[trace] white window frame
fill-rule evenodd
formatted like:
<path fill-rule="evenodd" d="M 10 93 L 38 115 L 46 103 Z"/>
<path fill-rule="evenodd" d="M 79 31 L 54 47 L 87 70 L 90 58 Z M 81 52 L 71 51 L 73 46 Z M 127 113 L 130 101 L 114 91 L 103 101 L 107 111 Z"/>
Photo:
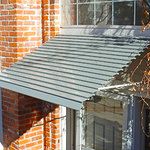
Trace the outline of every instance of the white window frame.
<path fill-rule="evenodd" d="M 115 25 L 114 22 L 114 7 L 115 3 L 125 2 L 129 3 L 127 2 L 133 2 L 133 26 L 137 25 L 136 24 L 136 13 L 137 9 L 136 4 L 140 2 L 140 0 L 113 0 L 109 1 L 111 0 L 106 0 L 100 1 L 94 0 L 90 2 L 91 1 L 84 2 L 80 2 L 79 0 L 75 0 L 77 1 L 73 3 L 70 3 L 71 4 L 75 6 L 76 6 L 76 22 L 77 20 L 76 24 L 73 25 L 81 26 L 79 24 L 79 5 L 93 4 L 94 8 L 93 6 L 94 15 L 93 19 L 94 17 L 94 24 L 92 25 L 96 25 L 96 4 L 109 3 L 111 3 L 112 9 L 111 8 L 112 13 L 111 20 L 111 24 L 109 25 Z M 63 4 L 64 0 L 62 0 L 61 5 L 62 6 L 61 9 L 61 14 L 63 10 Z M 70 0 L 65 0 L 68 1 L 69 4 L 69 1 Z M 63 17 L 62 15 L 61 18 Z M 72 26 L 71 24 L 70 26 Z M 65 4 L 66 6 L 66 3 Z"/>
<path fill-rule="evenodd" d="M 62 122 L 66 125 L 65 128 L 67 130 L 63 130 L 65 131 L 62 137 L 64 141 L 60 142 L 65 146 L 62 147 L 61 145 L 61 149 L 70 150 L 84 150 L 83 147 L 84 144 L 85 146 L 84 129 L 83 119 L 84 115 L 84 109 L 79 110 L 81 111 L 76 111 L 72 109 L 66 108 L 63 114 L 63 115 L 66 114 L 66 117 L 65 122 Z M 127 150 L 125 149 L 132 150 L 134 149 L 139 150 L 144 150 L 144 145 L 143 147 L 141 143 L 145 143 L 143 141 L 144 139 L 142 133 L 142 131 L 139 131 L 140 127 L 139 125 L 140 125 L 138 118 L 140 114 L 139 113 L 140 106 L 139 103 L 139 99 L 138 97 L 130 96 L 133 98 L 130 102 L 130 100 L 125 100 L 127 101 L 123 103 L 125 104 L 123 111 L 124 111 L 123 116 L 125 120 L 124 119 L 123 128 L 125 131 L 128 127 L 126 122 L 133 120 L 133 123 L 131 127 L 132 129 L 133 134 L 132 143 L 129 143 L 129 145 L 127 145 L 121 150 Z M 131 103 L 129 106 L 129 108 L 127 108 L 127 103 Z M 130 114 L 127 113 L 128 109 L 130 110 Z M 74 118 L 74 115 L 76 115 L 76 118 Z M 75 127 L 76 129 L 76 130 L 74 129 Z M 66 141 L 66 143 L 63 142 Z M 86 147 L 85 150 L 87 150 Z M 75 136 L 75 140 L 74 138 Z M 137 132 L 138 131 L 140 132 Z M 74 142 L 76 143 L 73 143 Z"/>
<path fill-rule="evenodd" d="M 76 116 L 75 118 L 76 114 L 76 111 L 72 109 L 61 106 L 61 132 L 60 145 L 60 149 L 65 150 L 75 150 L 76 146 Z M 79 150 L 78 148 L 77 150 Z"/>
<path fill-rule="evenodd" d="M 75 121 L 76 123 L 75 115 L 76 117 L 75 110 L 68 108 L 66 110 L 66 150 L 74 150 L 76 146 L 75 147 L 76 140 L 75 142 L 76 138 L 75 140 L 76 134 L 76 125 Z"/>
<path fill-rule="evenodd" d="M 61 118 L 60 121 L 60 149 L 62 149 L 66 150 L 66 107 L 60 106 L 60 113 L 61 111 L 60 118 Z"/>

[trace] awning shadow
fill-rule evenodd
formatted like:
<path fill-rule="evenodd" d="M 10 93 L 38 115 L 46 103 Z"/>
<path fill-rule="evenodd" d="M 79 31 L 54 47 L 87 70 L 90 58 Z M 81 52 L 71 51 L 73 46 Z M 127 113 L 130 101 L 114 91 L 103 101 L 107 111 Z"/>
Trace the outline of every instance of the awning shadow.
<path fill-rule="evenodd" d="M 47 133 L 45 132 L 51 132 L 45 128 L 45 126 L 50 119 L 49 114 L 50 114 L 55 111 L 58 107 L 57 105 L 54 105 L 50 103 L 37 99 L 11 91 L 3 89 L 2 93 L 3 103 L 3 133 L 4 137 L 3 142 L 3 146 L 6 148 L 10 147 L 12 144 L 16 143 L 17 146 L 18 140 L 23 139 L 23 136 L 31 136 L 30 133 L 34 133 L 31 131 L 40 128 L 42 129 L 43 138 L 44 136 L 46 139 Z M 52 120 L 52 123 L 56 121 L 54 120 L 56 119 Z M 12 100 L 14 103 L 10 104 Z M 7 96 L 6 98 L 6 94 L 8 94 Z M 42 139 L 43 141 L 44 143 L 44 139 Z M 7 105 L 7 110 L 6 108 Z"/>

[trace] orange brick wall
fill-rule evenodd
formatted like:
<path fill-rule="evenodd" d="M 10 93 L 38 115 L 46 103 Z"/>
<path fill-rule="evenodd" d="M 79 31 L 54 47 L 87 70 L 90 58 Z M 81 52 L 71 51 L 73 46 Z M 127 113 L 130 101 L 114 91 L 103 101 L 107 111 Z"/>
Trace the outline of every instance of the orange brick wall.
<path fill-rule="evenodd" d="M 53 112 L 48 114 L 46 118 L 45 117 L 45 122 L 47 122 L 47 125 L 46 123 L 44 127 L 45 129 L 45 139 L 44 143 L 45 147 L 45 150 L 61 150 L 60 145 L 60 118 L 59 120 L 60 114 L 60 110 L 59 106 L 52 106 L 55 108 L 52 108 Z"/>
<path fill-rule="evenodd" d="M 42 40 L 42 36 L 41 31 L 42 33 L 41 24 L 41 1 L 39 0 L 10 0 L 3 0 L 0 5 L 0 50 L 1 54 L 3 57 L 2 62 L 2 66 L 4 67 L 8 67 L 20 59 L 27 53 L 31 51 L 40 45 L 41 45 Z"/>
<path fill-rule="evenodd" d="M 60 15 L 59 0 L 42 0 L 42 14 L 43 14 L 42 16 L 43 20 L 42 18 L 43 38 L 42 37 L 44 43 L 45 42 L 49 40 L 50 38 L 55 36 L 59 33 L 60 23 Z"/>
<path fill-rule="evenodd" d="M 59 144 L 60 140 L 60 123 L 59 116 L 60 116 L 59 109 L 60 111 L 59 106 L 50 104 L 51 103 L 40 101 L 42 100 L 37 99 L 27 96 L 11 91 L 5 89 L 4 91 L 4 88 L 2 93 L 3 105 L 3 118 L 4 130 L 4 145 L 6 150 L 8 149 L 19 150 L 59 150 L 60 146 Z"/>
<path fill-rule="evenodd" d="M 23 58 L 27 54 L 34 50 L 44 42 L 48 40 L 52 37 L 58 34 L 59 30 L 59 0 L 1 0 L 0 3 L 0 56 L 2 56 L 2 69 L 9 67 L 14 63 L 19 60 Z M 2 88 L 2 99 L 4 139 L 4 145 L 6 150 L 60 150 L 60 122 L 59 118 L 60 114 L 59 112 L 60 110 L 59 106 L 52 104 L 30 97 L 8 90 Z"/>
<path fill-rule="evenodd" d="M 30 52 L 34 50 L 36 47 L 40 46 L 42 42 L 46 42 L 47 41 L 52 37 L 58 34 L 60 25 L 59 21 L 60 19 L 59 0 L 2 0 L 0 4 L 0 54 L 3 58 L 2 59 L 2 68 L 9 67 L 15 62 L 21 59 L 25 54 Z"/>

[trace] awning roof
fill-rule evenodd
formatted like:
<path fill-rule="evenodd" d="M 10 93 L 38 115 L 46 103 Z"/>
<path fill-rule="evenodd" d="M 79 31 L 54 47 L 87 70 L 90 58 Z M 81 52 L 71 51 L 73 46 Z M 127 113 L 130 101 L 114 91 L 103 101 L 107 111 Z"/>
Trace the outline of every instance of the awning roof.
<path fill-rule="evenodd" d="M 72 35 L 59 35 L 54 39 L 41 46 L 35 51 L 25 56 L 23 60 L 14 64 L 11 68 L 3 71 L 0 76 L 0 86 L 17 92 L 44 100 L 78 110 L 82 107 L 82 103 L 90 97 L 96 92 L 98 88 L 107 84 L 109 80 L 111 80 L 122 68 L 127 66 L 136 55 L 143 51 L 144 47 L 146 47 L 149 41 L 148 39 L 132 38 L 105 37 L 92 36 L 88 35 L 84 36 Z"/>

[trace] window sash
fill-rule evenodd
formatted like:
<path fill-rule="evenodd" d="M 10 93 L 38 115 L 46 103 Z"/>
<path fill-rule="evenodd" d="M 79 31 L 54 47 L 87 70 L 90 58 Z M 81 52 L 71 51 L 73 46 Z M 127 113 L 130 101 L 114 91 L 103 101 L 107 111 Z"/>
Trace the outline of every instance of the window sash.
<path fill-rule="evenodd" d="M 93 25 L 96 25 L 96 5 L 99 4 L 110 3 L 112 7 L 111 10 L 111 24 L 109 25 L 118 25 L 116 24 L 115 24 L 114 19 L 115 15 L 114 17 L 115 8 L 114 10 L 114 5 L 117 3 L 125 2 L 126 3 L 133 2 L 133 24 L 131 25 L 136 25 L 136 11 L 137 7 L 136 7 L 138 0 L 107 0 L 101 1 L 95 0 L 82 2 L 78 0 L 75 1 L 77 2 L 72 2 L 69 4 L 76 6 L 76 24 L 73 25 L 80 25 L 79 20 L 79 6 L 84 5 L 88 5 L 90 4 L 94 6 L 93 9 L 94 16 L 92 17 L 94 18 L 93 21 L 94 19 L 93 23 L 94 21 Z M 85 25 L 87 24 L 82 24 Z"/>

